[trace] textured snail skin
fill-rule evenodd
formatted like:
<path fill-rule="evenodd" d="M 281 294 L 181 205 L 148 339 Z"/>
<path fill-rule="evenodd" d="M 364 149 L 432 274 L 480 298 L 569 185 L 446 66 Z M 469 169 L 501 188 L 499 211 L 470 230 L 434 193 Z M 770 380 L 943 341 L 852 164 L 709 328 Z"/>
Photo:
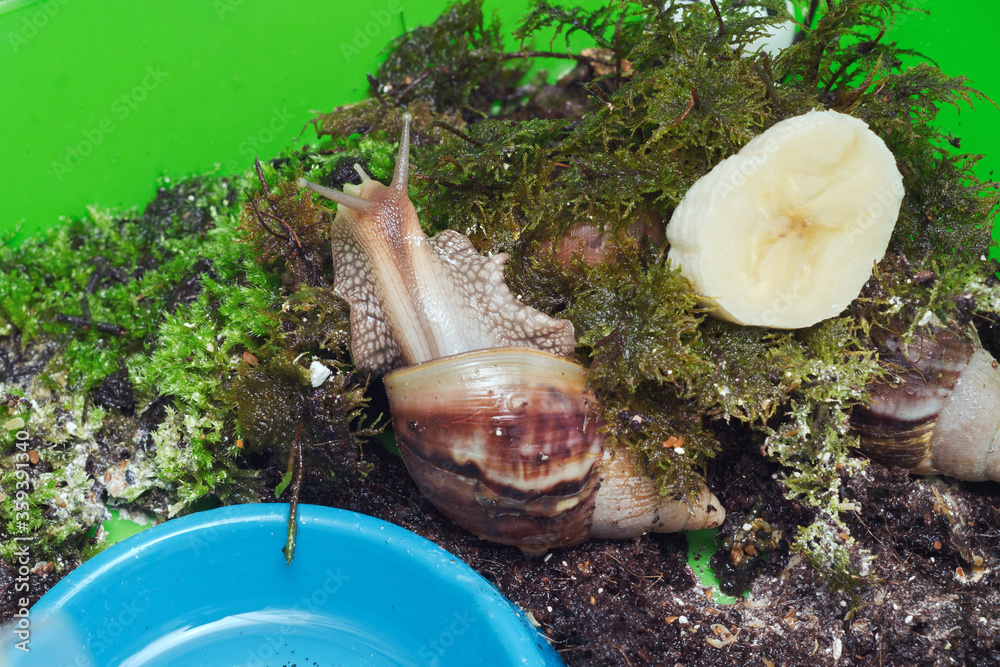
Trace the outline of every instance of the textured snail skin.
<path fill-rule="evenodd" d="M 503 268 L 509 256 L 502 254 L 489 258 L 479 255 L 467 237 L 448 229 L 429 240 L 421 229 L 417 214 L 407 195 L 409 152 L 409 120 L 405 122 L 394 178 L 389 187 L 371 179 L 356 165 L 363 181 L 360 186 L 348 184 L 342 193 L 300 179 L 299 183 L 340 204 L 331 228 L 332 255 L 334 260 L 335 292 L 350 305 L 352 353 L 357 368 L 377 373 L 462 352 L 495 347 L 518 346 L 533 347 L 564 356 L 571 355 L 576 347 L 572 323 L 554 319 L 516 300 L 503 281 Z"/>
<path fill-rule="evenodd" d="M 852 429 L 860 436 L 862 449 L 871 457 L 885 464 L 907 468 L 917 474 L 942 474 L 968 481 L 1000 480 L 1000 364 L 979 345 L 950 329 L 935 326 L 918 331 L 907 346 L 895 335 L 886 336 L 884 356 L 902 368 L 898 383 L 881 383 L 869 388 L 870 406 L 854 408 L 851 419 Z"/>
<path fill-rule="evenodd" d="M 464 235 L 449 230 L 427 239 L 407 195 L 409 119 L 406 115 L 394 179 L 388 187 L 371 179 L 359 168 L 363 182 L 340 193 L 300 179 L 299 183 L 340 204 L 331 229 L 335 292 L 349 303 L 351 312 L 352 355 L 358 368 L 384 374 L 396 438 L 405 464 L 427 498 L 457 524 L 483 538 L 536 554 L 596 537 L 624 538 L 655 530 L 662 532 L 718 526 L 726 517 L 720 502 L 705 487 L 695 503 L 660 497 L 650 479 L 638 473 L 635 459 L 628 451 L 606 452 L 583 367 L 566 358 L 575 352 L 575 335 L 570 321 L 554 319 L 516 300 L 502 280 L 506 255 L 483 258 Z"/>

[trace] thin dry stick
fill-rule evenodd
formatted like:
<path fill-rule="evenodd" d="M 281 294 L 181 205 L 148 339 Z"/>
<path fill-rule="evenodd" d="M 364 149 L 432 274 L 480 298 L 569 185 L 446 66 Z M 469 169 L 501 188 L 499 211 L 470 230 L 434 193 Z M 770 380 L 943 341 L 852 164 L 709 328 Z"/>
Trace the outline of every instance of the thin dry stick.
<path fill-rule="evenodd" d="M 291 486 L 291 491 L 288 527 L 286 542 L 283 552 L 286 558 L 286 564 L 290 564 L 294 557 L 297 533 L 297 508 L 304 476 L 303 451 L 301 437 L 304 426 L 304 416 L 300 420 L 290 452 L 288 464 L 288 472 L 294 474 Z"/>
<path fill-rule="evenodd" d="M 586 64 L 605 65 L 609 64 L 606 60 L 601 58 L 576 54 L 545 51 L 522 51 L 520 52 L 499 54 L 501 58 L 506 60 L 520 58 L 555 58 L 572 59 L 582 64 Z"/>
<path fill-rule="evenodd" d="M 471 144 L 477 147 L 483 147 L 482 143 L 474 139 L 466 133 L 459 130 L 446 122 L 437 120 L 432 122 L 429 127 L 429 128 L 439 127 L 461 138 Z"/>
<path fill-rule="evenodd" d="M 725 31 L 722 15 L 719 7 L 716 0 L 710 0 L 718 21 L 719 29 L 715 39 L 721 38 L 724 35 Z"/>

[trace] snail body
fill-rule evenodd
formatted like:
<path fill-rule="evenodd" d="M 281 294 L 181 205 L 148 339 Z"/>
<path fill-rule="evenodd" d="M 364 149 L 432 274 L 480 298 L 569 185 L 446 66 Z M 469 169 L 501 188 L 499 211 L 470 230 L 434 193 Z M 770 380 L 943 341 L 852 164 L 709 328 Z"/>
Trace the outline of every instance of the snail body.
<path fill-rule="evenodd" d="M 852 412 L 851 427 L 860 437 L 862 449 L 872 458 L 882 463 L 906 468 L 919 475 L 942 474 L 968 481 L 1000 480 L 1000 372 L 997 361 L 973 340 L 949 328 L 933 325 L 918 330 L 908 345 L 894 334 L 885 337 L 883 356 L 901 368 L 898 383 L 879 383 L 869 388 L 870 405 L 856 407 Z"/>
<path fill-rule="evenodd" d="M 383 374 L 397 441 L 404 463 L 425 496 L 455 523 L 483 538 L 536 554 L 596 537 L 617 538 L 720 525 L 726 515 L 719 501 L 704 487 L 696 503 L 661 497 L 629 451 L 606 451 L 593 396 L 586 390 L 586 369 L 568 358 L 575 351 L 575 335 L 570 321 L 554 319 L 516 300 L 502 280 L 506 255 L 481 257 L 466 236 L 449 230 L 427 239 L 407 194 L 409 119 L 406 115 L 393 182 L 388 187 L 371 179 L 359 168 L 363 183 L 338 192 L 300 179 L 299 184 L 339 203 L 331 231 L 336 291 L 350 306 L 352 353 L 357 368 Z"/>

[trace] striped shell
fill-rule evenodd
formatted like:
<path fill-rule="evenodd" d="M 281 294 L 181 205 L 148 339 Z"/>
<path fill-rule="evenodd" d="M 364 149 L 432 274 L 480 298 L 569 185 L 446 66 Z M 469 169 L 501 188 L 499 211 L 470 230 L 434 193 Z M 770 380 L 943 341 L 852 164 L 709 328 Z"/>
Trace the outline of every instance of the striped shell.
<path fill-rule="evenodd" d="M 943 474 L 969 481 L 1000 480 L 1000 372 L 997 361 L 979 345 L 949 328 L 920 329 L 907 346 L 896 335 L 887 336 L 884 357 L 900 367 L 899 382 L 881 383 L 869 388 L 870 406 L 854 408 L 851 420 L 852 428 L 861 438 L 862 449 L 874 459 L 882 463 L 906 468 L 917 474 Z"/>
<path fill-rule="evenodd" d="M 591 538 L 627 538 L 650 532 L 667 532 L 718 526 L 726 516 L 719 501 L 705 488 L 695 502 L 661 497 L 627 451 L 605 451 L 583 368 L 570 360 L 528 348 L 496 348 L 446 357 L 393 371 L 384 378 L 397 441 L 405 463 L 424 495 L 452 521 L 485 539 L 517 547 L 529 555 L 579 543 Z"/>
<path fill-rule="evenodd" d="M 455 522 L 484 538 L 536 552 L 583 541 L 588 535 L 599 479 L 597 471 L 602 455 L 602 439 L 595 419 L 590 417 L 582 367 L 566 359 L 528 348 L 498 348 L 448 357 L 391 372 L 385 379 L 397 441 L 407 466 L 425 496 Z"/>

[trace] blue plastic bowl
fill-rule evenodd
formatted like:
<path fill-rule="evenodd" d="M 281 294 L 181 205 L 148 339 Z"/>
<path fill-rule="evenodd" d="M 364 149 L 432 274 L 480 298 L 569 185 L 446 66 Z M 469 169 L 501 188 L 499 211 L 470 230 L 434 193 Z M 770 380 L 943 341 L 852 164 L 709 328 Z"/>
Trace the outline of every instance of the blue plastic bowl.
<path fill-rule="evenodd" d="M 54 586 L 31 610 L 30 654 L 4 647 L 11 666 L 226 666 L 437 665 L 563 665 L 557 654 L 518 609 L 460 559 L 405 529 L 364 515 L 320 506 L 300 506 L 297 550 L 293 563 L 286 566 L 282 552 L 285 539 L 288 504 L 230 506 L 173 520 L 133 536 L 91 559 Z"/>

